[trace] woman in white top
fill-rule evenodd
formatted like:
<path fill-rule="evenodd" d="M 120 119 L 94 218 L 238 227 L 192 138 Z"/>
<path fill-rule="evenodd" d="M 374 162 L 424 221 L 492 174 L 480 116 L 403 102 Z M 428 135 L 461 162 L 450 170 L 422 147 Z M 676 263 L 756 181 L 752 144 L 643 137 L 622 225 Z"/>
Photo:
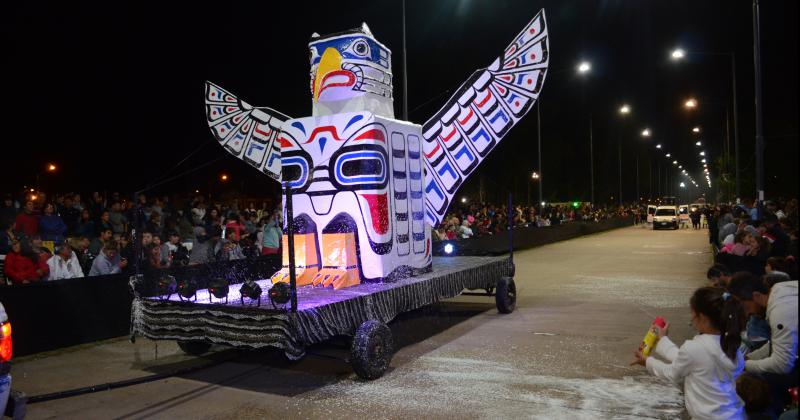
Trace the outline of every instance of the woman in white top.
<path fill-rule="evenodd" d="M 637 363 L 645 366 L 650 373 L 656 376 L 668 379 L 677 384 L 683 383 L 686 409 L 693 419 L 745 419 L 744 403 L 736 393 L 736 379 L 744 370 L 744 358 L 740 350 L 741 333 L 744 326 L 744 315 L 740 302 L 721 288 L 705 287 L 696 290 L 690 301 L 692 325 L 700 334 L 688 340 L 679 348 L 667 337 L 668 325 L 663 328 L 652 326 L 660 338 L 654 352 L 669 363 L 663 362 L 653 357 L 644 358 L 640 350 L 636 352 Z"/>

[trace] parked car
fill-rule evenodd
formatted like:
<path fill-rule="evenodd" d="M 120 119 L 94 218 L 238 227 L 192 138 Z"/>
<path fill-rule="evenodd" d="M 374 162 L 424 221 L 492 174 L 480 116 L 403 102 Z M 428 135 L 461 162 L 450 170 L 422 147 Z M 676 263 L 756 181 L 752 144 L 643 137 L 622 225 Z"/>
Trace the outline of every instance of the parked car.
<path fill-rule="evenodd" d="M 678 210 L 676 206 L 658 206 L 655 213 L 653 223 L 653 230 L 670 227 L 675 230 L 679 228 Z"/>

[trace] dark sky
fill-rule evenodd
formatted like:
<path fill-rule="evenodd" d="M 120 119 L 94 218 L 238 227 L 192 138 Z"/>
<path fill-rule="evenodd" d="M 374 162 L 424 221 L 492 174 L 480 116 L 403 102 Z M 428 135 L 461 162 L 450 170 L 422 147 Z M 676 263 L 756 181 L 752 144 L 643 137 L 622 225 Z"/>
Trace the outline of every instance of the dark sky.
<path fill-rule="evenodd" d="M 213 142 L 204 120 L 203 81 L 211 80 L 256 106 L 269 106 L 294 117 L 311 115 L 307 43 L 311 32 L 331 33 L 368 23 L 377 39 L 392 49 L 397 116 L 402 108 L 401 2 L 376 0 L 328 2 L 218 2 L 213 5 L 158 3 L 11 2 L 0 13 L 5 78 L 3 167 L 15 176 L 5 177 L 2 190 L 16 190 L 23 183 L 31 183 L 47 161 L 59 163 L 59 177 L 43 176 L 42 184 L 61 189 L 131 191 L 227 154 Z M 623 198 L 632 200 L 635 194 L 635 155 L 639 156 L 641 196 L 646 196 L 656 181 L 656 167 L 668 163 L 652 146 L 660 141 L 700 180 L 700 168 L 690 128 L 699 124 L 713 160 L 721 155 L 725 138 L 725 107 L 731 104 L 730 64 L 724 56 L 691 55 L 680 65 L 668 60 L 668 50 L 679 45 L 689 51 L 736 52 L 737 67 L 740 161 L 744 196 L 754 191 L 754 101 L 752 3 L 748 1 L 618 1 L 409 0 L 407 4 L 409 109 L 411 121 L 422 124 L 447 100 L 446 90 L 456 87 L 475 70 L 491 63 L 541 7 L 547 12 L 551 52 L 550 71 L 542 95 L 543 169 L 537 166 L 535 109 L 512 131 L 464 186 L 464 194 L 476 192 L 480 177 L 492 193 L 508 188 L 525 197 L 531 171 L 542 171 L 546 200 L 589 200 L 588 120 L 592 113 L 595 157 L 595 185 L 597 201 L 607 200 L 618 191 L 617 140 L 623 143 Z M 762 5 L 765 122 L 768 195 L 797 195 L 798 85 L 797 2 L 767 0 Z M 228 157 L 166 185 L 161 190 L 220 189 L 216 180 L 221 171 L 231 174 L 232 184 L 249 192 L 274 191 L 274 183 L 235 159 Z M 580 58 L 592 61 L 593 71 L 585 80 L 575 76 L 574 67 Z M 680 106 L 690 95 L 700 100 L 700 107 L 690 114 Z M 626 120 L 620 119 L 617 110 L 624 101 L 634 109 Z M 647 143 L 637 133 L 648 126 L 655 134 Z M 204 146 L 177 168 L 173 167 L 200 146 Z"/>

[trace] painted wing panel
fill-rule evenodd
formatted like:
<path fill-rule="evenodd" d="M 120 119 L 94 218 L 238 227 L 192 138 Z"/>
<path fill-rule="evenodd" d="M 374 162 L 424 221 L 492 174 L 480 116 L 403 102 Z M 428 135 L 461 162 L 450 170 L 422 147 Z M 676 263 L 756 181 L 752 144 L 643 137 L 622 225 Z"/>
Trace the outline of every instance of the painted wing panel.
<path fill-rule="evenodd" d="M 206 82 L 205 91 L 206 115 L 209 127 L 216 140 L 230 153 L 274 179 L 280 181 L 281 177 L 280 154 L 280 143 L 276 140 L 284 123 L 290 117 L 269 108 L 254 108 L 231 93 L 210 82 Z"/>
<path fill-rule="evenodd" d="M 549 62 L 549 41 L 544 10 L 540 10 L 497 59 L 489 67 L 477 71 L 467 79 L 434 116 L 423 125 L 423 149 L 425 164 L 425 221 L 433 226 L 440 223 L 457 190 L 480 163 L 514 126 L 532 108 L 542 89 Z"/>

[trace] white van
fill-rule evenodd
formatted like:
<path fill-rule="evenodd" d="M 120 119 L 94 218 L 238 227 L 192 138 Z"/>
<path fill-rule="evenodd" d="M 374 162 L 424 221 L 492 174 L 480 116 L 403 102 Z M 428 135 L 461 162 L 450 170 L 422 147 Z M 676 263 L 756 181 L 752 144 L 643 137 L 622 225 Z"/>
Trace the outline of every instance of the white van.
<path fill-rule="evenodd" d="M 690 223 L 690 216 L 689 218 L 690 207 L 687 203 L 682 205 L 678 206 L 679 222 L 681 228 L 688 228 Z"/>
<path fill-rule="evenodd" d="M 678 210 L 677 206 L 658 206 L 653 219 L 653 229 L 655 230 L 661 228 L 671 227 L 673 230 L 677 230 L 679 226 Z"/>

